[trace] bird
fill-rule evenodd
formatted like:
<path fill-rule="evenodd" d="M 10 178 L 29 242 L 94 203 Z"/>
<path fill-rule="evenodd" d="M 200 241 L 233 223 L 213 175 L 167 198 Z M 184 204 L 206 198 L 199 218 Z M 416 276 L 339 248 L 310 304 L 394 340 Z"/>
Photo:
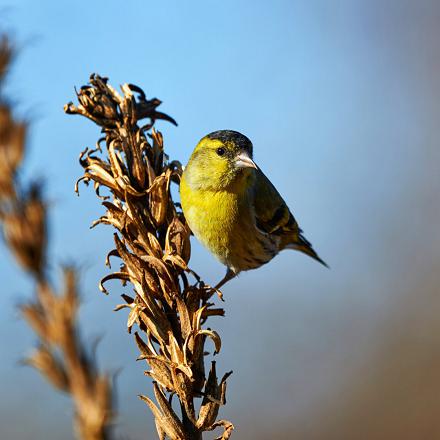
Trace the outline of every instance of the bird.
<path fill-rule="evenodd" d="M 272 260 L 283 249 L 292 249 L 305 253 L 328 268 L 326 263 L 320 258 L 304 235 L 287 205 L 275 187 L 253 160 L 253 145 L 249 138 L 239 132 L 231 130 L 219 130 L 204 136 L 196 146 L 182 174 L 180 185 L 180 198 L 182 210 L 191 231 L 202 244 L 227 268 L 226 275 L 214 288 L 219 289 L 241 272 L 258 268 Z"/>

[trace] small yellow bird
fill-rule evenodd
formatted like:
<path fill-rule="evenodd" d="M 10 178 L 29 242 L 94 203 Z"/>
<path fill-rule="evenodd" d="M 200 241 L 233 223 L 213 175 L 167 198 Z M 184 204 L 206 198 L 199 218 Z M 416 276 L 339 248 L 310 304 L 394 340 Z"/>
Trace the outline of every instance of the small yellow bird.
<path fill-rule="evenodd" d="M 269 261 L 283 249 L 293 249 L 303 252 L 326 266 L 303 235 L 301 230 L 286 204 L 274 186 L 252 160 L 253 148 L 251 141 L 241 133 L 229 130 L 220 130 L 209 134 L 200 140 L 193 152 L 183 173 L 180 188 L 181 203 L 184 214 L 193 233 L 227 268 L 226 276 L 216 285 L 217 289 L 242 271 L 258 268 Z"/>

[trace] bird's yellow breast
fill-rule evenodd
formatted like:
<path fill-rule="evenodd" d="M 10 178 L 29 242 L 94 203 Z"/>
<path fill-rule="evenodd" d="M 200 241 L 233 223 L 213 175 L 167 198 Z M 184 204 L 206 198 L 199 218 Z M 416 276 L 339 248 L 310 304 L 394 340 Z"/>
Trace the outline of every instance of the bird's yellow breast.
<path fill-rule="evenodd" d="M 194 234 L 222 263 L 238 271 L 257 265 L 252 256 L 254 254 L 261 254 L 262 239 L 255 226 L 254 215 L 247 191 L 233 191 L 235 189 L 215 191 L 191 187 L 186 180 L 184 173 L 180 187 L 181 203 L 187 221 Z"/>

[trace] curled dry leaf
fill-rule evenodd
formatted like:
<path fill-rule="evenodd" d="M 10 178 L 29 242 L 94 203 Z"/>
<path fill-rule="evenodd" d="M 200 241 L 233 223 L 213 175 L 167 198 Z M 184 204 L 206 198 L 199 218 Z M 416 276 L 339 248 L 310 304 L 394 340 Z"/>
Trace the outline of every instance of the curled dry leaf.
<path fill-rule="evenodd" d="M 211 338 L 213 341 L 215 345 L 215 354 L 219 354 L 221 347 L 221 341 L 220 337 L 217 332 L 209 329 L 203 330 L 199 330 L 196 334 L 196 337 L 200 335 L 205 335 Z"/>
<path fill-rule="evenodd" d="M 214 440 L 228 440 L 231 436 L 234 429 L 234 425 L 230 422 L 226 420 L 220 420 L 216 422 L 210 427 L 212 430 L 218 427 L 222 427 L 224 430 L 223 434 L 219 437 L 218 437 Z"/>

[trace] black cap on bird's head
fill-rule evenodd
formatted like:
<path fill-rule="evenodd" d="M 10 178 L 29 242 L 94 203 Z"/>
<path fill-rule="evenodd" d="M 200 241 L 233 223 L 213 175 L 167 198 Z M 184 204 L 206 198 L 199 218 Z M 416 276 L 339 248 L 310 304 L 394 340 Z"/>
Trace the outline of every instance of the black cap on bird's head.
<path fill-rule="evenodd" d="M 247 152 L 252 159 L 253 151 L 253 147 L 252 143 L 249 138 L 239 132 L 231 130 L 219 130 L 211 133 L 205 137 L 211 140 L 218 140 L 225 144 L 232 144 L 238 150 Z"/>

